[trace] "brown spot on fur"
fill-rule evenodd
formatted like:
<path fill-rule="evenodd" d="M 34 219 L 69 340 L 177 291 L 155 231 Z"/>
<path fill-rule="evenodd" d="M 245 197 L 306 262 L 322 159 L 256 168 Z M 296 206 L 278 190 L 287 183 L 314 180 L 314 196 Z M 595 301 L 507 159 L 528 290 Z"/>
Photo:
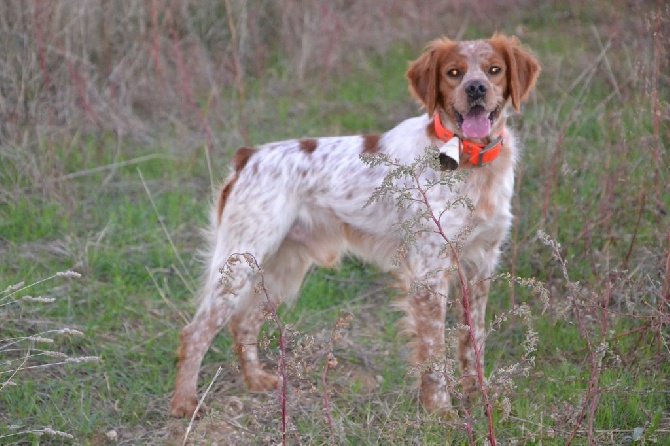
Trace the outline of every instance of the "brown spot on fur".
<path fill-rule="evenodd" d="M 343 226 L 343 230 L 345 237 L 349 244 L 354 245 L 358 245 L 362 244 L 366 237 L 366 234 L 359 230 L 352 227 L 351 225 L 344 223 Z"/>
<path fill-rule="evenodd" d="M 380 135 L 376 134 L 363 135 L 364 142 L 363 146 L 364 148 L 362 153 L 367 153 L 371 154 L 379 151 L 380 147 L 379 148 Z"/>
<path fill-rule="evenodd" d="M 238 175 L 236 173 L 224 186 L 221 191 L 221 192 L 217 206 L 217 225 L 221 225 L 221 219 L 224 208 L 227 200 L 237 179 Z"/>
<path fill-rule="evenodd" d="M 235 173 L 222 188 L 217 205 L 217 225 L 220 225 L 223 211 L 228 198 L 239 176 L 239 174 L 247 164 L 249 160 L 257 151 L 256 149 L 245 147 L 243 147 L 238 149 L 232 159 L 232 163 Z M 253 167 L 253 171 L 255 174 L 258 170 L 257 163 Z"/>
<path fill-rule="evenodd" d="M 309 154 L 313 153 L 316 149 L 318 142 L 314 139 L 301 139 L 299 142 L 299 146 L 302 151 L 308 154 Z"/>
<path fill-rule="evenodd" d="M 434 120 L 431 120 L 427 126 L 426 128 L 426 132 L 427 136 L 431 139 L 438 139 L 435 129 L 435 127 Z"/>
<path fill-rule="evenodd" d="M 251 157 L 253 155 L 257 152 L 254 148 L 243 147 L 238 149 L 233 157 L 232 162 L 235 172 L 240 172 L 244 168 Z"/>

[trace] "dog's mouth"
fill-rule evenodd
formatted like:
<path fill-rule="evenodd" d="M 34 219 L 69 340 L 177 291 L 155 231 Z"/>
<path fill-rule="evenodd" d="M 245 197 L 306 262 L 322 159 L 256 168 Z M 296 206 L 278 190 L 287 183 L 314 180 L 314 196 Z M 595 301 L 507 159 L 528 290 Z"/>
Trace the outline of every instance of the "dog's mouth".
<path fill-rule="evenodd" d="M 490 134 L 492 127 L 498 115 L 499 107 L 496 107 L 493 111 L 489 112 L 481 105 L 475 105 L 464 115 L 455 110 L 453 110 L 457 120 L 457 123 L 466 138 L 485 138 Z"/>

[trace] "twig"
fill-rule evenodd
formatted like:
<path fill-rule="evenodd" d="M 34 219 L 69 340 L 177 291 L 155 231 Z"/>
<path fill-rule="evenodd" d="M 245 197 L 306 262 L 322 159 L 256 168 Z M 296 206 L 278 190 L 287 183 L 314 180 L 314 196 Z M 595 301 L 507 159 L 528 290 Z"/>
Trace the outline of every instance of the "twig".
<path fill-rule="evenodd" d="M 577 320 L 577 325 L 579 332 L 587 343 L 588 353 L 591 369 L 591 375 L 589 379 L 589 384 L 584 402 L 576 424 L 567 443 L 568 446 L 572 444 L 587 414 L 587 408 L 589 417 L 587 431 L 589 444 L 594 444 L 594 435 L 593 424 L 595 416 L 595 412 L 599 402 L 600 395 L 599 384 L 599 380 L 602 370 L 602 362 L 606 345 L 605 341 L 607 333 L 605 324 L 601 333 L 601 343 L 598 351 L 594 348 L 589 330 L 585 326 L 584 319 L 582 313 L 582 306 L 579 302 L 580 288 L 578 283 L 571 281 L 567 268 L 567 263 L 561 254 L 560 249 L 560 245 L 545 234 L 541 234 L 541 238 L 552 250 L 553 256 L 560 264 L 563 276 L 568 286 L 571 296 L 571 303 L 574 314 Z M 607 296 L 606 304 L 609 304 L 609 296 Z M 605 319 L 607 315 L 603 313 Z"/>
<path fill-rule="evenodd" d="M 334 343 L 337 338 L 337 330 L 343 327 L 345 322 L 351 321 L 343 317 L 340 317 L 331 332 L 331 335 L 328 343 L 326 347 L 325 360 L 325 364 L 323 370 L 321 379 L 323 388 L 323 402 L 330 433 L 330 444 L 335 444 L 335 438 L 334 423 L 332 415 L 328 391 L 327 378 L 328 371 L 337 365 L 337 359 L 333 353 L 333 347 Z"/>
<path fill-rule="evenodd" d="M 31 349 L 32 348 L 28 347 L 20 365 L 15 369 L 10 372 L 14 372 L 9 377 L 5 378 L 1 385 L 0 386 L 0 392 L 10 383 L 19 371 L 24 369 L 24 366 L 27 362 L 31 355 L 30 356 Z"/>
<path fill-rule="evenodd" d="M 281 419 L 282 445 L 285 446 L 287 439 L 287 421 L 288 417 L 287 400 L 287 390 L 288 382 L 286 370 L 286 343 L 283 325 L 280 320 L 277 313 L 278 305 L 271 301 L 269 291 L 266 286 L 263 270 L 258 263 L 257 259 L 250 253 L 234 253 L 229 257 L 243 257 L 249 265 L 255 267 L 260 277 L 260 286 L 266 298 L 270 311 L 271 316 L 278 329 L 279 337 L 280 358 L 278 364 L 278 372 L 281 379 L 281 386 L 278 390 L 281 408 Z"/>
<path fill-rule="evenodd" d="M 158 15 L 157 0 L 152 0 L 151 9 L 151 20 L 152 26 L 153 40 L 152 53 L 154 61 L 154 69 L 158 77 L 162 75 L 159 61 L 160 63 L 160 45 L 158 27 Z"/>
<path fill-rule="evenodd" d="M 611 84 L 617 96 L 621 99 L 621 95 L 619 86 L 608 59 L 605 52 L 605 47 L 602 42 L 600 35 L 596 26 L 592 24 L 591 29 L 598 43 L 600 48 L 603 53 L 603 61 L 607 70 L 607 74 L 609 78 Z M 607 45 L 608 47 L 612 44 L 608 41 Z"/>
<path fill-rule="evenodd" d="M 185 64 L 181 45 L 170 9 L 166 10 L 171 24 L 170 32 L 173 42 L 173 47 L 177 66 L 181 82 L 181 87 L 182 93 L 185 97 L 188 104 L 200 123 L 201 128 L 205 134 L 206 140 L 206 157 L 211 184 L 213 190 L 213 175 L 211 165 L 211 153 L 214 147 L 214 139 L 211 129 L 207 120 L 197 105 L 190 85 L 190 76 Z"/>
<path fill-rule="evenodd" d="M 660 126 L 661 116 L 659 95 L 658 88 L 660 74 L 661 48 L 661 15 L 663 0 L 657 0 L 656 23 L 656 28 L 654 32 L 654 62 L 653 85 L 653 131 L 654 147 L 653 156 L 655 168 L 654 169 L 654 183 L 657 203 L 662 203 L 661 198 L 660 170 L 661 162 Z"/>
<path fill-rule="evenodd" d="M 192 429 L 194 422 L 197 417 L 206 397 L 208 394 L 213 384 L 216 380 L 222 371 L 222 367 L 220 365 L 217 371 L 203 394 L 199 400 L 195 410 L 191 418 L 188 426 L 185 432 L 184 438 L 182 444 L 182 446 L 186 444 L 189 435 Z"/>
<path fill-rule="evenodd" d="M 660 301 L 658 305 L 658 322 L 654 325 L 658 326 L 657 334 L 659 343 L 659 350 L 661 345 L 665 345 L 666 349 L 670 350 L 667 343 L 663 340 L 663 325 L 670 325 L 670 313 L 667 313 L 666 307 L 670 309 L 670 230 L 668 230 L 667 235 L 668 252 L 665 263 L 665 275 L 662 288 Z"/>
<path fill-rule="evenodd" d="M 58 272 L 44 279 L 39 280 L 28 285 L 22 285 L 23 281 L 20 286 L 14 286 L 10 287 L 5 290 L 0 292 L 0 295 L 5 294 L 4 296 L 0 297 L 0 301 L 7 299 L 12 296 L 27 289 L 31 288 L 37 285 L 58 277 L 78 278 L 82 276 L 80 273 L 73 271 L 65 271 L 63 272 Z"/>
<path fill-rule="evenodd" d="M 245 110 L 245 90 L 243 80 L 242 66 L 241 66 L 238 48 L 239 43 L 238 42 L 237 31 L 234 20 L 230 0 L 224 0 L 229 28 L 231 35 L 231 41 L 233 56 L 233 60 L 235 72 L 235 82 L 238 93 L 238 97 L 240 116 L 240 121 L 238 125 L 244 141 L 248 146 L 250 143 L 250 138 L 246 127 Z"/>
<path fill-rule="evenodd" d="M 104 165 L 75 172 L 55 178 L 53 181 L 58 182 L 74 179 L 110 170 L 115 170 L 119 168 L 139 164 L 156 159 L 175 159 L 160 153 L 153 153 L 151 154 L 145 155 L 128 160 Z"/>
<path fill-rule="evenodd" d="M 179 262 L 182 268 L 188 275 L 191 282 L 193 282 L 193 278 L 188 273 L 189 270 L 187 269 L 185 264 L 182 259 L 162 218 L 154 201 L 151 193 L 140 169 L 138 168 L 137 170 L 141 180 L 143 186 L 146 192 L 156 216 L 157 219 L 168 241 L 175 256 Z M 192 288 L 191 283 L 183 281 L 185 286 L 188 288 L 192 295 L 196 293 Z"/>
<path fill-rule="evenodd" d="M 641 187 L 640 195 L 641 195 L 639 200 L 640 204 L 638 214 L 638 216 L 631 239 L 627 252 L 624 258 L 623 269 L 628 269 L 629 262 L 636 240 L 639 228 L 644 210 L 646 198 L 645 190 Z"/>
<path fill-rule="evenodd" d="M 34 20 L 35 34 L 40 67 L 44 81 L 46 93 L 49 94 L 51 90 L 51 80 L 46 62 L 46 53 L 40 20 L 42 2 L 39 0 L 34 0 Z M 49 119 L 49 125 L 53 125 L 53 118 L 54 114 L 52 101 L 48 101 Z"/>
<path fill-rule="evenodd" d="M 85 356 L 81 357 L 75 357 L 69 358 L 64 361 L 50 363 L 37 365 L 18 368 L 15 370 L 18 371 L 31 370 L 44 368 L 53 366 L 71 364 L 75 364 L 82 363 L 86 362 L 95 363 L 99 362 L 100 358 L 95 356 Z M 10 373 L 15 371 L 0 371 L 0 375 Z"/>
<path fill-rule="evenodd" d="M 277 312 L 277 305 L 270 304 L 271 306 L 271 314 L 274 322 L 277 326 L 279 334 L 279 339 L 280 355 L 278 367 L 281 380 L 281 388 L 279 389 L 279 393 L 281 408 L 281 419 L 282 445 L 285 446 L 287 439 L 287 420 L 288 416 L 287 405 L 287 385 L 286 362 L 286 345 L 283 326 L 280 321 Z M 269 297 L 264 282 L 264 278 L 262 278 L 262 286 L 269 302 Z"/>
<path fill-rule="evenodd" d="M 101 122 L 94 110 L 88 98 L 86 81 L 77 70 L 73 62 L 71 57 L 69 57 L 69 51 L 63 51 L 66 53 L 65 60 L 68 73 L 71 80 L 76 90 L 83 109 L 86 115 L 92 122 L 100 127 L 101 126 Z"/>
<path fill-rule="evenodd" d="M 332 367 L 331 363 L 336 362 L 336 359 L 332 352 L 332 336 L 331 340 L 328 344 L 328 350 L 325 357 L 326 359 L 321 378 L 323 389 L 323 402 L 330 433 L 330 444 L 335 444 L 334 424 L 330 405 L 330 401 L 328 393 L 327 376 L 328 372 Z"/>

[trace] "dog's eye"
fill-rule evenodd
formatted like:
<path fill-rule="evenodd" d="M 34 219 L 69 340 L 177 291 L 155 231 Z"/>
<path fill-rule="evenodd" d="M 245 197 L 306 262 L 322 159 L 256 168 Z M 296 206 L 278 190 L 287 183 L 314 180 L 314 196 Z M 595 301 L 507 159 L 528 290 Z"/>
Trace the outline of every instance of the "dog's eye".
<path fill-rule="evenodd" d="M 488 69 L 489 74 L 494 75 L 500 74 L 501 70 L 501 68 L 497 66 L 493 66 Z"/>
<path fill-rule="evenodd" d="M 453 78 L 458 78 L 461 74 L 460 70 L 455 68 L 454 68 L 447 70 L 447 76 Z"/>

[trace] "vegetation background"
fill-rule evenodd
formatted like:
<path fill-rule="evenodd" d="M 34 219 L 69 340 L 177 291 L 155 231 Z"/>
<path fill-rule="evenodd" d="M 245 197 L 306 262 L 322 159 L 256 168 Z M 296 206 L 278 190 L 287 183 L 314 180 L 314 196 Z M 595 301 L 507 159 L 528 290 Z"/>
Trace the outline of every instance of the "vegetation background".
<path fill-rule="evenodd" d="M 227 176 L 227 163 L 237 147 L 286 138 L 384 131 L 420 111 L 408 94 L 404 74 L 408 61 L 418 56 L 427 41 L 443 35 L 456 39 L 486 38 L 496 31 L 516 35 L 537 55 L 543 66 L 536 94 L 514 122 L 524 142 L 514 206 L 516 219 L 499 276 L 492 288 L 486 370 L 495 404 L 495 435 L 502 444 L 670 444 L 670 195 L 667 146 L 670 141 L 670 8 L 663 0 L 530 1 L 314 0 L 3 0 L 0 4 L 0 372 L 0 444 L 275 444 L 282 441 L 280 404 L 275 394 L 247 394 L 236 369 L 229 336 L 219 336 L 205 361 L 200 383 L 206 383 L 223 366 L 206 399 L 211 413 L 185 433 L 190 422 L 168 418 L 179 329 L 190 319 L 199 272 L 197 253 L 213 190 Z M 298 305 L 279 314 L 285 330 L 289 370 L 288 442 L 294 444 L 485 444 L 488 431 L 481 406 L 448 421 L 427 416 L 418 405 L 404 339 L 398 334 L 388 277 L 351 259 L 338 271 L 316 270 L 307 281 Z M 269 365 L 279 358 L 276 323 L 264 329 L 263 352 Z M 511 311 L 526 303 L 527 314 Z M 525 348 L 534 336 L 536 350 Z"/>

